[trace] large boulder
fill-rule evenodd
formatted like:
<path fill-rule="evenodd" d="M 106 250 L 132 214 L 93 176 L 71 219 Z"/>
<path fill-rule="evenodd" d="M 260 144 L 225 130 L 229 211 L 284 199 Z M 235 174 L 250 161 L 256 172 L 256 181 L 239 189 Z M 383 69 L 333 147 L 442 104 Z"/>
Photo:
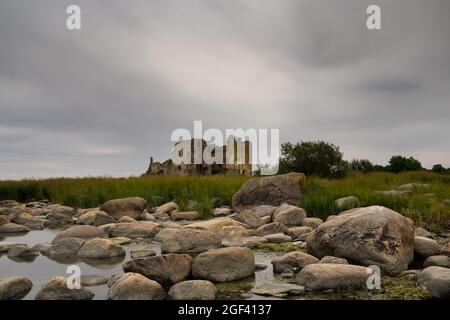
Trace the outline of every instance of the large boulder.
<path fill-rule="evenodd" d="M 76 256 L 78 252 L 81 248 L 85 242 L 83 239 L 66 237 L 68 238 L 62 238 L 55 241 L 53 243 L 49 248 L 44 248 L 46 247 L 42 244 L 36 248 L 45 255 L 47 255 L 51 259 L 57 260 L 59 259 L 70 258 Z"/>
<path fill-rule="evenodd" d="M 215 233 L 205 230 L 201 230 L 189 228 L 183 229 L 167 228 L 162 230 L 156 235 L 155 240 L 160 241 L 161 243 L 161 248 L 163 252 L 176 253 L 199 252 L 206 251 L 210 249 L 221 247 L 221 240 Z"/>
<path fill-rule="evenodd" d="M 73 288 L 72 290 L 68 285 L 68 279 L 64 277 L 54 277 L 44 284 L 40 290 L 35 297 L 36 300 L 90 300 L 94 297 L 94 293 L 89 290 L 82 287 L 79 289 Z"/>
<path fill-rule="evenodd" d="M 142 238 L 151 238 L 155 236 L 159 231 L 159 229 L 155 223 L 147 222 L 123 222 L 121 223 L 104 225 L 99 227 L 106 232 L 112 237 Z"/>
<path fill-rule="evenodd" d="M 130 198 L 116 199 L 105 202 L 100 208 L 100 210 L 105 212 L 117 220 L 124 216 L 128 216 L 132 218 L 136 219 L 140 217 L 144 211 L 147 205 L 147 201 L 145 199 L 138 197 L 132 197 Z"/>
<path fill-rule="evenodd" d="M 124 257 L 126 254 L 125 250 L 119 245 L 113 243 L 111 240 L 107 239 L 98 238 L 86 241 L 78 252 L 78 256 L 82 258 L 102 259 L 107 258 L 120 257 Z"/>
<path fill-rule="evenodd" d="M 0 278 L 0 300 L 19 300 L 25 297 L 30 291 L 33 285 L 29 279 L 25 277 L 10 277 L 6 278 Z"/>
<path fill-rule="evenodd" d="M 356 288 L 364 286 L 370 274 L 367 267 L 345 264 L 318 263 L 305 266 L 296 276 L 296 282 L 300 285 L 305 287 L 310 290 L 316 291 L 317 290 L 324 290 L 342 288 Z"/>
<path fill-rule="evenodd" d="M 192 257 L 186 254 L 168 254 L 160 256 L 154 256 L 136 259 L 124 262 L 122 266 L 124 271 L 138 273 L 143 275 L 162 284 L 168 284 L 170 285 L 185 280 L 189 277 L 191 270 Z"/>
<path fill-rule="evenodd" d="M 251 249 L 240 247 L 230 247 L 228 248 L 212 249 L 202 253 L 195 257 L 192 264 L 192 274 L 194 278 L 209 280 L 213 282 L 227 282 L 242 279 L 253 275 L 255 268 L 255 264 L 253 252 Z"/>
<path fill-rule="evenodd" d="M 90 211 L 81 215 L 78 219 L 77 222 L 79 224 L 99 226 L 107 224 L 114 223 L 117 221 L 114 218 L 103 211 L 96 210 L 94 211 Z"/>
<path fill-rule="evenodd" d="M 404 271 L 413 260 L 414 250 L 414 232 L 413 227 L 409 220 L 393 210 L 379 206 L 369 207 L 349 210 L 320 225 L 307 239 L 307 252 L 319 258 L 329 255 L 344 258 L 366 266 L 377 265 L 385 272 L 394 274 Z"/>
<path fill-rule="evenodd" d="M 142 275 L 137 273 L 125 273 L 113 283 L 108 293 L 108 298 L 111 300 L 161 300 L 165 299 L 166 295 L 161 285 L 157 282 L 153 280 L 149 279 Z"/>
<path fill-rule="evenodd" d="M 171 287 L 168 293 L 168 298 L 172 300 L 214 300 L 217 292 L 217 288 L 212 282 L 205 280 L 191 280 L 187 281 L 184 281 L 176 284 Z"/>
<path fill-rule="evenodd" d="M 283 224 L 287 226 L 302 226 L 303 222 L 307 215 L 305 210 L 296 206 L 287 204 L 283 204 L 275 210 L 273 214 L 272 219 L 274 222 L 278 222 Z"/>
<path fill-rule="evenodd" d="M 271 261 L 273 268 L 274 273 L 282 273 L 288 270 L 296 271 L 301 269 L 310 264 L 317 263 L 319 262 L 319 259 L 306 253 L 298 251 L 295 251 L 284 254 L 283 256 L 275 258 Z"/>
<path fill-rule="evenodd" d="M 55 244 L 59 240 L 65 238 L 78 238 L 86 241 L 95 238 L 107 238 L 108 234 L 102 230 L 97 227 L 93 226 L 85 225 L 76 225 L 78 226 L 73 226 L 65 230 L 58 233 L 51 243 Z"/>
<path fill-rule="evenodd" d="M 440 254 L 441 250 L 441 246 L 434 240 L 429 238 L 416 236 L 414 239 L 414 255 L 416 259 L 424 260 L 425 259 L 431 256 L 438 255 Z"/>
<path fill-rule="evenodd" d="M 258 205 L 265 205 L 278 206 L 284 203 L 295 205 L 299 201 L 301 190 L 299 180 L 288 175 L 280 175 L 268 177 L 256 178 L 249 180 L 233 195 L 232 202 L 232 207 L 239 212 L 246 209 L 249 209 Z"/>
<path fill-rule="evenodd" d="M 418 284 L 426 288 L 430 293 L 432 297 L 442 299 L 446 299 L 450 298 L 450 269 L 442 267 L 436 266 L 432 266 L 423 270 L 418 274 L 418 278 L 417 280 Z"/>

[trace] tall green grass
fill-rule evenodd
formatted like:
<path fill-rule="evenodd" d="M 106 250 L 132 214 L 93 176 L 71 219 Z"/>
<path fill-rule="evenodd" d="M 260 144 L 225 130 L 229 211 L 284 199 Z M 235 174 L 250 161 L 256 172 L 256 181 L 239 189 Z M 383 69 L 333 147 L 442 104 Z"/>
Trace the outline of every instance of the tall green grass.
<path fill-rule="evenodd" d="M 0 200 L 13 199 L 23 202 L 34 200 L 47 199 L 53 202 L 81 208 L 96 207 L 110 199 L 134 196 L 143 197 L 148 201 L 150 207 L 156 206 L 168 201 L 175 200 L 184 211 L 188 206 L 191 199 L 197 202 L 195 209 L 200 211 L 207 215 L 212 208 L 211 203 L 212 198 L 220 198 L 230 206 L 233 193 L 237 191 L 249 177 L 233 176 L 175 177 L 167 176 L 148 176 L 146 177 L 118 178 L 87 178 L 71 179 L 67 178 L 40 180 L 0 181 Z M 362 206 L 379 205 L 391 208 L 411 218 L 418 224 L 433 229 L 445 227 L 450 227 L 450 205 L 443 205 L 443 199 L 450 199 L 450 176 L 427 172 L 408 172 L 399 174 L 387 173 L 373 173 L 367 174 L 355 173 L 341 179 L 334 180 L 309 177 L 306 189 L 302 195 L 299 205 L 307 211 L 309 216 L 324 218 L 339 211 L 334 205 L 334 201 L 338 198 L 353 195 L 359 198 Z M 411 196 L 383 196 L 375 193 L 376 190 L 386 190 L 397 189 L 400 185 L 411 182 L 428 183 L 432 186 L 428 189 L 415 190 Z M 426 193 L 434 193 L 434 197 L 422 197 Z"/>

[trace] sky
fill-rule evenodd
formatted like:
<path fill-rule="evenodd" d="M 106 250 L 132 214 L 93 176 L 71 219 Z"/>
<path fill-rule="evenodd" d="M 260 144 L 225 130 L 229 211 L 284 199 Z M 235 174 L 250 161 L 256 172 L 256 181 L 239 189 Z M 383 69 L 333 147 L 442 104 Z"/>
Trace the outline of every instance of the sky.
<path fill-rule="evenodd" d="M 414 156 L 427 168 L 438 162 L 450 168 L 450 0 L 276 0 L 69 0 L 0 0 L 0 179 L 9 179 L 80 176 L 118 176 L 139 175 L 147 170 L 150 155 L 158 161 L 166 160 L 172 147 L 171 134 L 174 129 L 185 128 L 192 131 L 194 120 L 202 120 L 204 128 L 231 129 L 236 128 L 279 129 L 281 142 L 324 140 L 338 145 L 347 159 L 364 158 L 386 165 L 392 155 Z M 366 9 L 371 3 L 381 6 L 382 30 L 368 30 Z M 81 7 L 81 30 L 68 30 L 66 9 L 72 3 Z"/>

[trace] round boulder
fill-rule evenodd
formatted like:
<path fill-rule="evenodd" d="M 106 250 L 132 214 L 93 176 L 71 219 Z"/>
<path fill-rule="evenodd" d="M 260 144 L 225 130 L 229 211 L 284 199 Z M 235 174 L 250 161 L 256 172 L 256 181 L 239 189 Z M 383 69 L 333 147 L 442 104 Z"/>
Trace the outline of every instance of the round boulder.
<path fill-rule="evenodd" d="M 168 298 L 171 300 L 214 300 L 217 292 L 216 286 L 212 282 L 205 280 L 192 280 L 188 281 L 184 281 L 176 284 L 171 287 L 168 293 Z"/>
<path fill-rule="evenodd" d="M 80 224 L 88 225 L 99 226 L 111 223 L 115 223 L 116 221 L 114 218 L 103 211 L 90 211 L 88 212 L 83 214 L 78 218 L 77 223 Z"/>
<path fill-rule="evenodd" d="M 60 240 L 64 238 L 78 238 L 86 241 L 95 238 L 106 238 L 108 237 L 107 233 L 106 233 L 97 227 L 93 226 L 85 225 L 76 225 L 78 226 L 73 226 L 61 232 L 54 238 L 52 242 L 53 244 Z"/>
<path fill-rule="evenodd" d="M 33 285 L 29 279 L 25 277 L 10 277 L 6 278 L 0 278 L 0 300 L 19 300 L 25 297 L 30 291 Z"/>
<path fill-rule="evenodd" d="M 283 204 L 275 210 L 271 219 L 275 222 L 281 223 L 287 226 L 302 226 L 303 222 L 307 215 L 305 210 L 296 206 L 287 204 Z"/>
<path fill-rule="evenodd" d="M 215 233 L 208 231 L 188 228 L 184 229 L 167 228 L 162 230 L 156 235 L 155 240 L 161 242 L 161 248 L 163 252 L 174 253 L 201 252 L 211 249 L 221 247 L 221 240 Z"/>
<path fill-rule="evenodd" d="M 86 241 L 78 252 L 78 256 L 82 258 L 86 258 L 99 259 L 117 257 L 124 257 L 126 253 L 124 249 L 120 245 L 114 244 L 111 240 L 107 239 L 97 238 L 99 239 L 94 239 Z"/>
<path fill-rule="evenodd" d="M 147 201 L 145 199 L 138 197 L 132 197 L 128 198 L 116 199 L 105 202 L 100 208 L 100 210 L 105 212 L 117 220 L 124 216 L 128 216 L 134 219 L 136 219 L 140 217 L 144 211 L 147 205 Z"/>
<path fill-rule="evenodd" d="M 82 287 L 79 289 L 74 288 L 70 290 L 70 286 L 68 284 L 68 278 L 62 277 L 54 277 L 44 284 L 40 290 L 36 295 L 35 300 L 90 300 L 94 297 L 94 293 Z"/>
<path fill-rule="evenodd" d="M 136 273 L 126 273 L 123 275 L 114 282 L 109 291 L 108 296 L 110 300 L 162 300 L 166 298 L 166 295 L 161 285 L 157 282 L 153 280 L 147 278 L 140 274 Z"/>

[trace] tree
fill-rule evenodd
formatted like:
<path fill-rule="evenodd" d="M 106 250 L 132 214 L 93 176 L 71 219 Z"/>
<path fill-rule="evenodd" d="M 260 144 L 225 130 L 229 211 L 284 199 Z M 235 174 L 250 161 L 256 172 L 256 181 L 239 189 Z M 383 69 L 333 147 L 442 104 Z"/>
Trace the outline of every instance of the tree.
<path fill-rule="evenodd" d="M 442 174 L 447 172 L 447 170 L 440 164 L 435 164 L 434 166 L 433 164 L 432 171 L 434 172 Z"/>
<path fill-rule="evenodd" d="M 355 171 L 359 171 L 364 173 L 373 172 L 374 170 L 374 165 L 369 160 L 365 159 L 353 159 L 350 164 L 350 169 L 354 170 Z"/>
<path fill-rule="evenodd" d="M 422 166 L 420 162 L 416 159 L 412 157 L 407 158 L 403 156 L 397 155 L 392 157 L 391 158 L 389 162 L 389 167 L 390 171 L 396 173 L 404 171 L 417 171 L 422 169 Z"/>
<path fill-rule="evenodd" d="M 280 171 L 281 173 L 292 172 L 301 172 L 307 175 L 317 175 L 321 177 L 336 178 L 344 176 L 348 170 L 348 162 L 343 160 L 343 154 L 337 146 L 323 141 L 313 141 L 311 142 L 303 142 L 294 144 L 290 143 L 285 143 L 281 145 Z"/>

